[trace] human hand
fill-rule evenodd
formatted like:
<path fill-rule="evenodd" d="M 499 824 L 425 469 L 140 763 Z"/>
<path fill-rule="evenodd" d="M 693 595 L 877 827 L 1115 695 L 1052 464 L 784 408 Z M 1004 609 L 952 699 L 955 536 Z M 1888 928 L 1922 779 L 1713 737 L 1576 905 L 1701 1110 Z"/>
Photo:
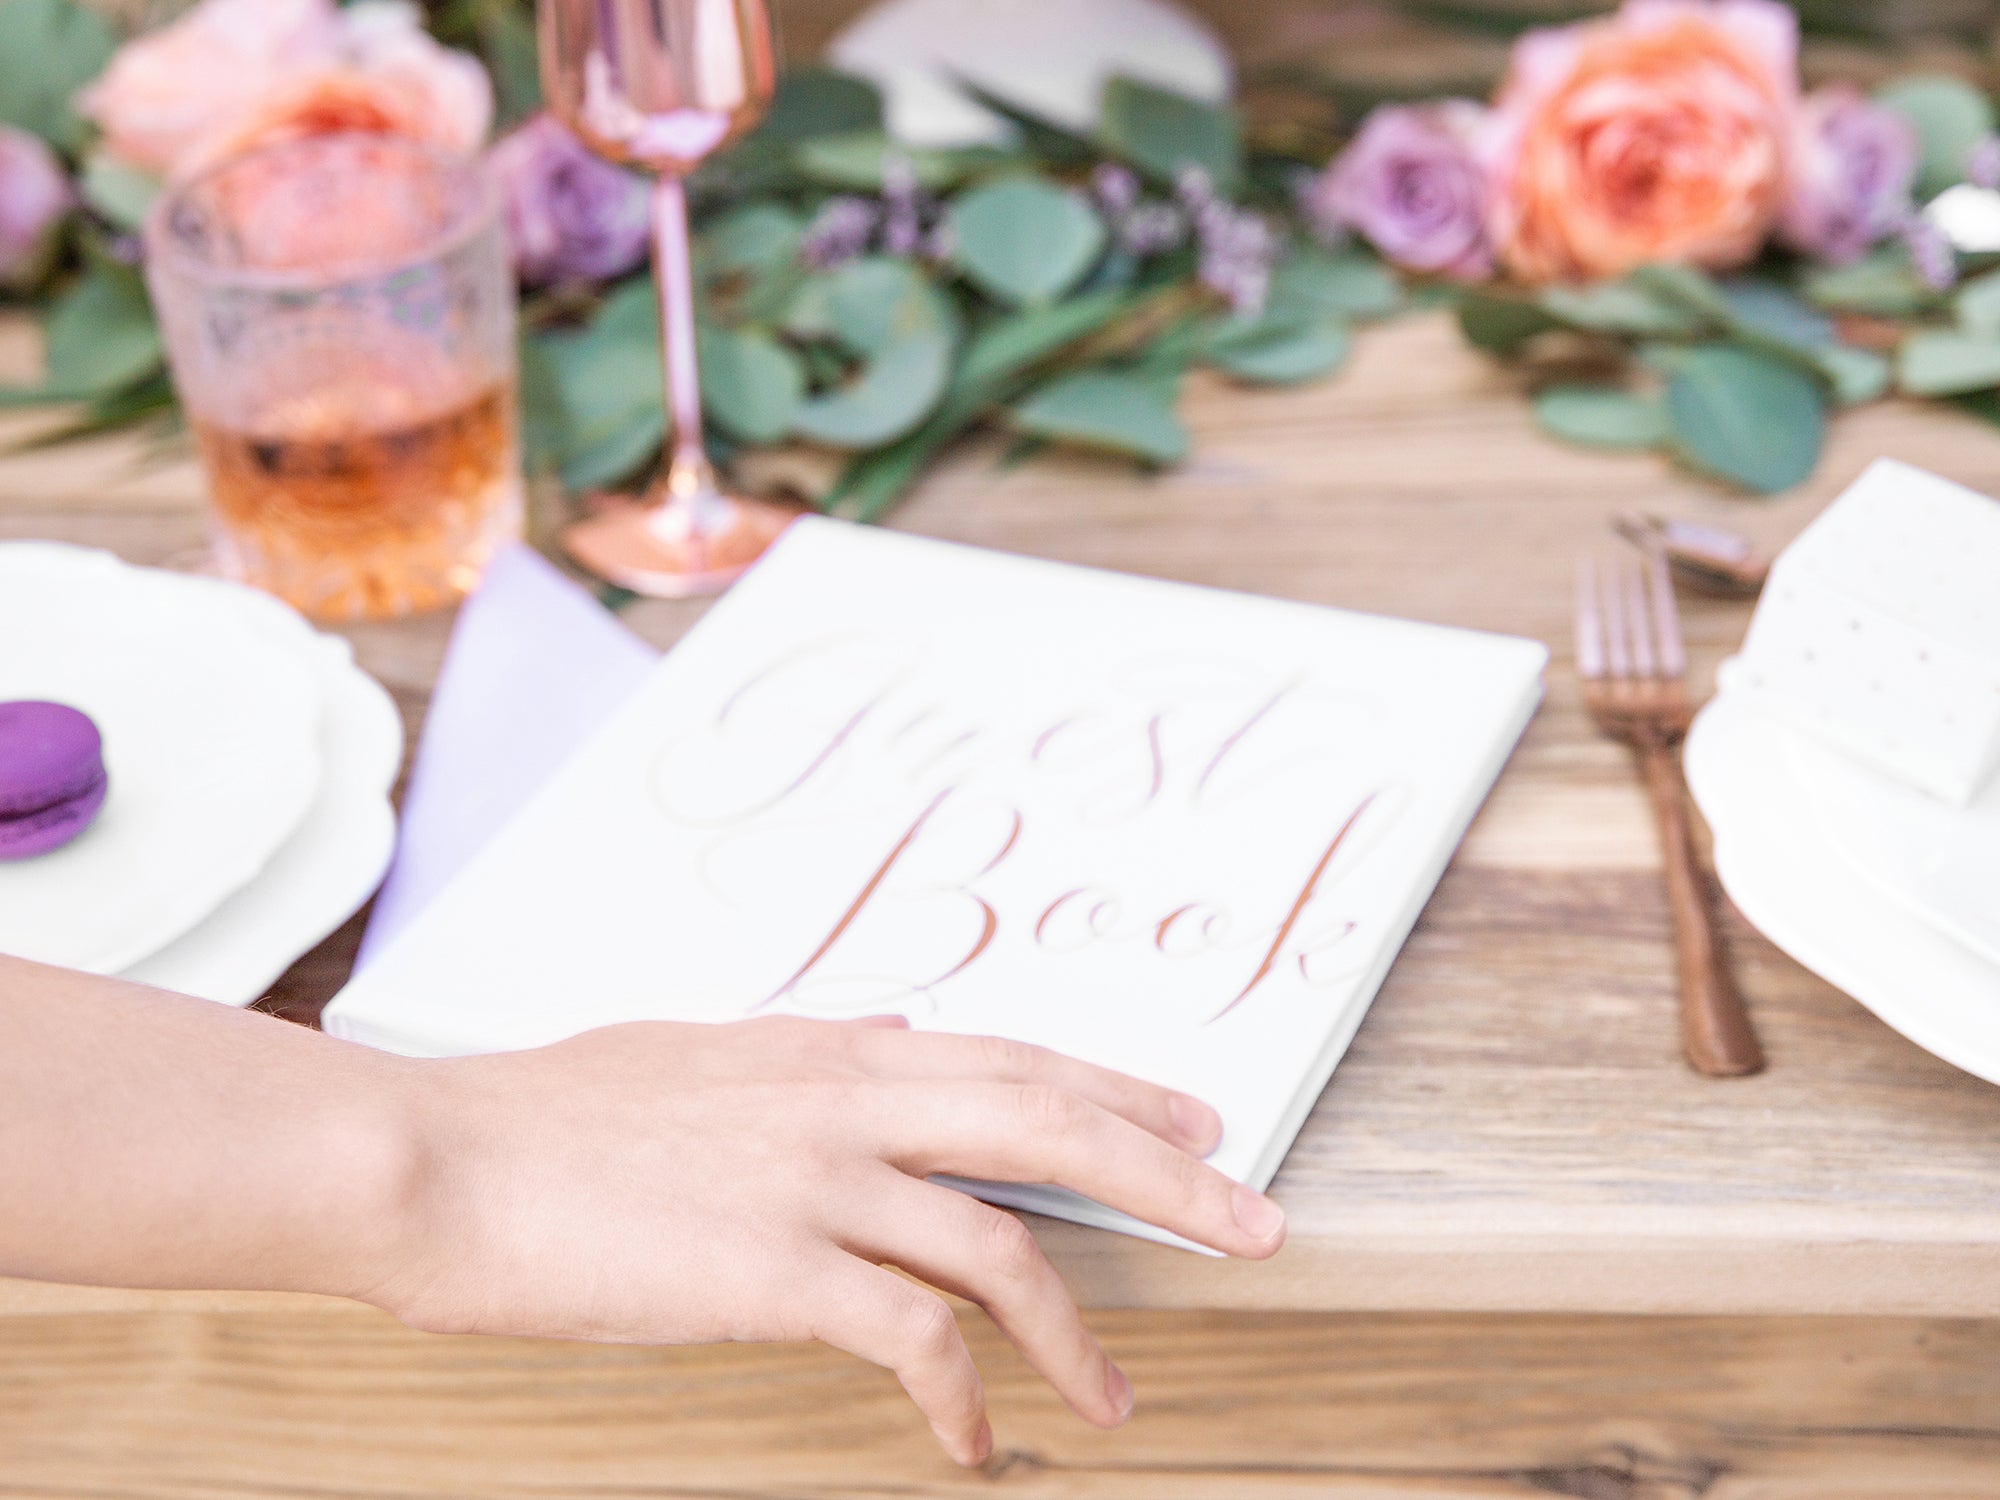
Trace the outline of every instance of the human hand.
<path fill-rule="evenodd" d="M 397 1263 L 369 1298 L 419 1329 L 662 1344 L 818 1339 L 893 1370 L 956 1462 L 973 1466 L 992 1450 L 981 1381 L 947 1303 L 885 1265 L 979 1304 L 1082 1418 L 1108 1428 L 1130 1415 L 1132 1388 L 1087 1330 L 1061 1279 L 1018 1218 L 924 1179 L 934 1173 L 1063 1186 L 1230 1255 L 1266 1258 L 1282 1245 L 1285 1220 L 1275 1203 L 1201 1163 L 1222 1128 L 1213 1110 L 1189 1097 L 1020 1043 L 910 1031 L 900 1024 L 768 1018 L 723 1025 L 644 1023 L 605 1028 L 541 1050 L 417 1064 L 410 1075 L 420 1159 Z"/>

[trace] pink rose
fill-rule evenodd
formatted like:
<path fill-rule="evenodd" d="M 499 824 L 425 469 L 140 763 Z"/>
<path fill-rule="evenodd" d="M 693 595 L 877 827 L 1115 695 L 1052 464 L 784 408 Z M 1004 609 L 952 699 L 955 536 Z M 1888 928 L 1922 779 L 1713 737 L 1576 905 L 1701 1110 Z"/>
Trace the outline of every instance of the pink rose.
<path fill-rule="evenodd" d="M 1785 153 L 1796 96 L 1797 23 L 1792 11 L 1772 0 L 1629 0 L 1614 17 L 1525 34 L 1516 45 L 1497 108 L 1493 233 L 1506 266 L 1525 281 L 1617 275 L 1651 261 L 1684 261 L 1712 267 L 1737 266 L 1755 255 L 1776 219 L 1785 186 Z"/>
<path fill-rule="evenodd" d="M 1920 149 L 1913 125 L 1899 112 L 1874 103 L 1852 87 L 1818 89 L 1801 103 L 1794 120 L 1786 196 L 1779 224 L 1780 236 L 1790 247 L 1833 264 L 1850 263 L 1899 227 L 1909 209 Z"/>
<path fill-rule="evenodd" d="M 73 191 L 59 160 L 39 136 L 0 124 L 0 290 L 25 291 L 35 287 L 48 272 L 60 243 L 61 227 L 75 201 Z"/>
<path fill-rule="evenodd" d="M 249 109 L 272 88 L 273 80 L 328 54 L 340 25 L 332 0 L 204 0 L 171 25 L 137 36 L 119 49 L 104 73 L 79 96 L 78 109 L 101 128 L 107 153 L 125 164 L 165 176 L 223 119 Z"/>
<path fill-rule="evenodd" d="M 79 103 L 105 129 L 107 150 L 117 159 L 164 175 L 183 175 L 227 154 L 315 134 L 353 130 L 403 135 L 463 153 L 478 150 L 490 127 L 493 108 L 491 84 L 478 60 L 440 45 L 424 30 L 420 11 L 397 0 L 363 0 L 338 10 L 327 0 L 204 0 L 178 22 L 129 42 Z"/>
<path fill-rule="evenodd" d="M 1487 112 L 1471 102 L 1455 100 L 1428 106 L 1386 105 L 1373 110 L 1346 149 L 1304 192 L 1302 207 L 1324 237 L 1351 230 L 1369 241 L 1388 260 L 1411 269 L 1477 279 L 1493 269 L 1487 238 L 1489 186 L 1476 147 Z"/>

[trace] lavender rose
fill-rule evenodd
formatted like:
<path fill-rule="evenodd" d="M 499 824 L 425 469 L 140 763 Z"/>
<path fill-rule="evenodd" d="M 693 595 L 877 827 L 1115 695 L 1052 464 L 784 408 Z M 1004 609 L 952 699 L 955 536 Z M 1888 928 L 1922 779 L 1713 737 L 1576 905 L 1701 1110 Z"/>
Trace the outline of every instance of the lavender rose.
<path fill-rule="evenodd" d="M 593 155 L 568 129 L 550 115 L 536 116 L 491 147 L 487 163 L 502 195 L 505 222 L 517 271 L 524 283 L 537 286 L 564 280 L 607 280 L 635 268 L 647 255 L 649 231 L 648 195 L 646 181 Z"/>
<path fill-rule="evenodd" d="M 1386 105 L 1373 110 L 1349 145 L 1322 174 L 1306 183 L 1300 204 L 1317 232 L 1329 241 L 1357 232 L 1390 261 L 1410 269 L 1473 279 L 1488 274 L 1494 265 L 1487 236 L 1488 180 L 1476 146 L 1486 112 L 1477 104 L 1455 100 L 1427 106 Z"/>
<path fill-rule="evenodd" d="M 1908 212 L 1920 147 L 1913 127 L 1900 113 L 1874 103 L 1852 88 L 1836 86 L 1817 90 L 1802 100 L 1795 114 L 1785 199 L 1779 223 L 1779 236 L 1789 247 L 1835 265 L 1854 261 L 1878 241 L 1895 232 Z"/>
<path fill-rule="evenodd" d="M 58 247 L 61 226 L 74 201 L 70 184 L 53 152 L 37 136 L 0 124 L 0 289 L 24 291 L 38 284 L 49 269 Z"/>

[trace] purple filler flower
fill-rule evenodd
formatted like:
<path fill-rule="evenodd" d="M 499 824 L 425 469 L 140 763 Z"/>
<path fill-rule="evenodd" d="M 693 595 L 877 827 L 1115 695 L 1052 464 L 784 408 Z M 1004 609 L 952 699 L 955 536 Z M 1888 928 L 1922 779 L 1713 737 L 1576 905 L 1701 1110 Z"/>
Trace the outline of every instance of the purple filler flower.
<path fill-rule="evenodd" d="M 488 166 L 502 195 L 504 217 L 518 275 L 530 286 L 565 280 L 606 281 L 642 263 L 648 251 L 649 213 L 647 185 L 642 178 L 595 157 L 560 121 L 541 113 L 495 144 L 488 154 Z"/>
<path fill-rule="evenodd" d="M 1486 112 L 1471 102 L 1454 100 L 1427 106 L 1385 105 L 1373 110 L 1349 145 L 1320 176 L 1309 181 L 1301 196 L 1301 206 L 1320 237 L 1336 242 L 1347 230 L 1360 234 L 1390 261 L 1407 268 L 1469 278 L 1487 275 L 1493 266 L 1486 230 L 1489 185 L 1475 146 Z"/>
<path fill-rule="evenodd" d="M 55 154 L 35 135 L 0 124 L 0 289 L 23 291 L 34 287 L 48 271 L 58 248 L 61 225 L 75 201 L 72 189 Z"/>
<path fill-rule="evenodd" d="M 1920 147 L 1913 127 L 1900 113 L 1871 102 L 1856 89 L 1832 85 L 1809 94 L 1797 109 L 1791 145 L 1786 196 L 1779 224 L 1779 236 L 1789 247 L 1832 264 L 1851 263 L 1882 239 L 1895 232 L 1909 208 Z"/>

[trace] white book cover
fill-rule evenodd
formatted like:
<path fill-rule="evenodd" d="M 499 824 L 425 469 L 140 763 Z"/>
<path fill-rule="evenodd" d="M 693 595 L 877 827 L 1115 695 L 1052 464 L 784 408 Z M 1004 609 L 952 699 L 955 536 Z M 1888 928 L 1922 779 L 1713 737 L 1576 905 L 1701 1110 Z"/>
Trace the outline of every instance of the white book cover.
<path fill-rule="evenodd" d="M 1268 1184 L 1537 703 L 1546 649 L 1529 641 L 1097 571 L 810 518 L 796 524 L 664 659 L 643 688 L 324 1012 L 329 1033 L 410 1054 L 449 1055 L 532 1047 L 606 1024 L 649 1018 L 722 1021 L 775 1012 L 838 1018 L 900 1011 L 918 1027 L 1026 1040 L 1196 1094 L 1224 1116 L 1218 1168 L 1261 1189 Z M 982 1197 L 1158 1238 L 1158 1232 L 1052 1188 L 975 1184 Z"/>

